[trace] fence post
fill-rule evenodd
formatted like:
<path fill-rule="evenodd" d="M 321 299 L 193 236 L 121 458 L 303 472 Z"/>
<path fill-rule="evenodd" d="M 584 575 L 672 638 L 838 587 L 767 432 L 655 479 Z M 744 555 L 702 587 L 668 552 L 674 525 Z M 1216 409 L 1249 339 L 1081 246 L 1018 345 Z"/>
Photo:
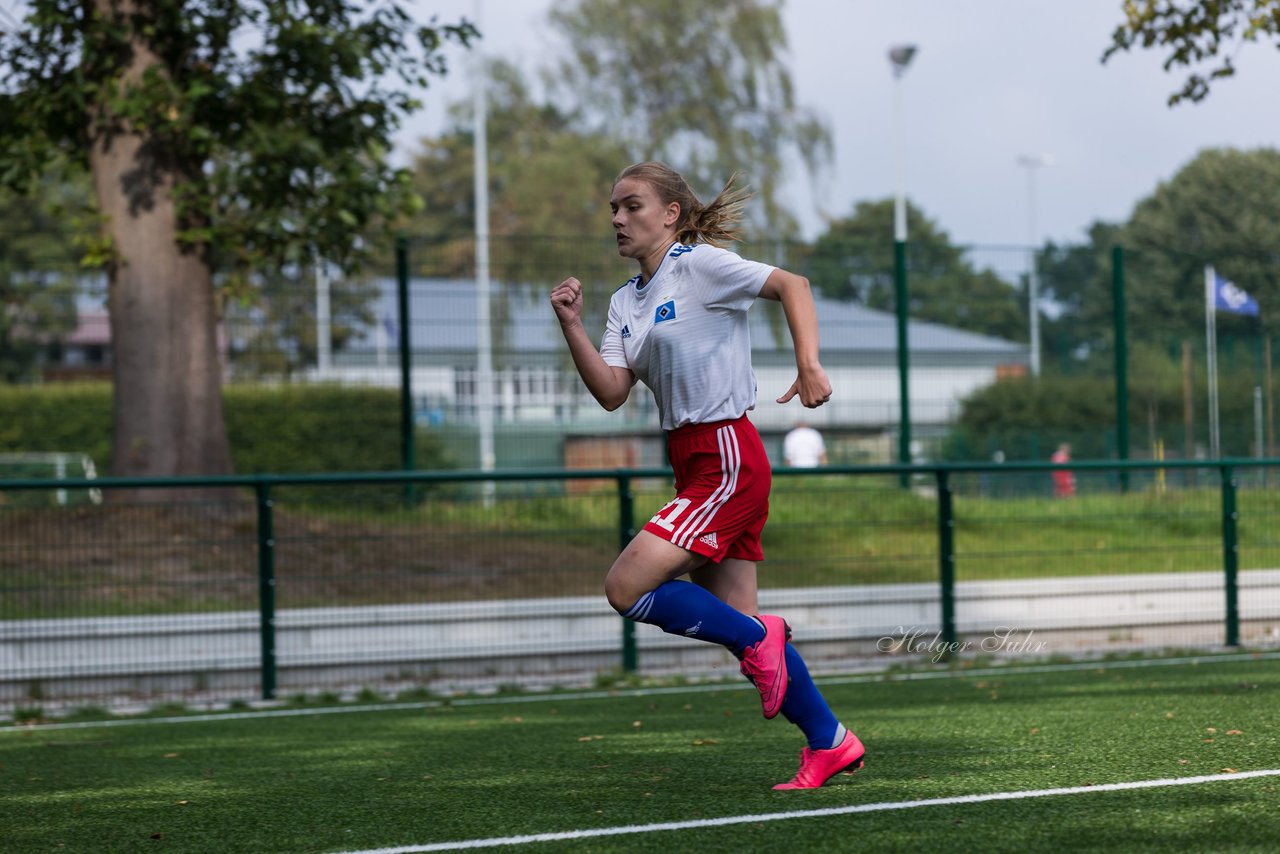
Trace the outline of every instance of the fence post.
<path fill-rule="evenodd" d="M 1238 515 L 1236 498 L 1237 482 L 1234 469 L 1231 465 L 1222 465 L 1221 470 L 1222 492 L 1222 524 L 1226 634 L 1225 641 L 1226 646 L 1239 646 L 1238 571 Z"/>
<path fill-rule="evenodd" d="M 953 492 L 947 471 L 940 469 L 935 472 L 937 481 L 940 600 L 942 641 L 948 649 L 954 648 L 957 638 L 955 615 L 955 568 Z"/>
<path fill-rule="evenodd" d="M 257 524 L 259 584 L 260 638 L 262 693 L 263 699 L 275 699 L 277 677 L 276 664 L 273 504 L 270 495 L 270 488 L 267 483 L 260 481 L 255 484 L 257 511 Z"/>
<path fill-rule="evenodd" d="M 1112 264 L 1113 321 L 1115 340 L 1115 371 L 1117 438 L 1117 455 L 1120 461 L 1125 462 L 1129 459 L 1130 446 L 1129 427 L 1129 399 L 1127 377 L 1127 328 L 1125 296 L 1124 252 L 1122 246 L 1113 246 Z M 1129 469 L 1122 468 L 1119 472 L 1120 487 L 1122 492 L 1127 492 L 1129 487 Z"/>
<path fill-rule="evenodd" d="M 908 282 L 906 244 L 905 238 L 895 239 L 894 250 L 894 275 L 897 354 L 899 386 L 900 418 L 898 460 L 902 465 L 910 465 L 912 461 L 911 447 L 912 433 L 909 394 L 909 349 Z M 900 477 L 901 485 L 905 488 L 910 486 L 911 474 L 905 471 Z"/>
<path fill-rule="evenodd" d="M 408 241 L 403 235 L 396 238 L 395 249 L 397 289 L 398 339 L 400 370 L 400 415 L 402 458 L 402 471 L 416 470 L 414 426 L 411 381 L 412 360 L 410 319 Z M 411 507 L 415 502 L 415 484 L 409 480 L 404 487 L 405 504 Z"/>
<path fill-rule="evenodd" d="M 625 474 L 619 474 L 617 478 L 618 488 L 619 520 L 619 551 L 624 550 L 635 535 L 634 524 L 634 497 L 631 487 L 631 478 Z M 638 655 L 636 642 L 634 621 L 622 617 L 622 666 L 624 673 L 634 673 L 638 666 Z"/>

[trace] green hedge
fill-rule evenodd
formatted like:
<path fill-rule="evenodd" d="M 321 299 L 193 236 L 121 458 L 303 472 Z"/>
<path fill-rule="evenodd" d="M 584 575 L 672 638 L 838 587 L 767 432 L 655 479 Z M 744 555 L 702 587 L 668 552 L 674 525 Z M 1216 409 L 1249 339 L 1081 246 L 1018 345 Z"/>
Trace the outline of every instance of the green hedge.
<path fill-rule="evenodd" d="M 1110 377 L 1046 376 L 1039 379 L 1024 378 L 1001 381 L 976 391 L 964 400 L 960 415 L 942 450 L 945 460 L 988 460 L 997 448 L 1010 460 L 1046 460 L 1060 441 L 1071 442 L 1076 460 L 1112 458 L 1116 452 L 1116 401 L 1114 380 Z M 1183 422 L 1183 388 L 1176 380 L 1153 381 L 1132 371 L 1128 410 L 1131 451 L 1135 457 L 1145 456 L 1152 438 L 1162 439 L 1170 456 L 1181 457 L 1186 437 Z M 1221 377 L 1219 398 L 1222 455 L 1226 456 L 1251 456 L 1254 452 L 1253 378 L 1245 374 Z M 1203 379 L 1198 379 L 1193 396 L 1194 440 L 1203 446 L 1208 442 L 1206 393 Z"/>
<path fill-rule="evenodd" d="M 395 390 L 331 386 L 231 386 L 224 389 L 225 415 L 235 468 L 240 474 L 395 470 L 401 465 L 399 392 Z M 77 452 L 90 454 L 102 475 L 110 471 L 111 439 L 111 385 L 104 383 L 0 387 L 0 452 Z M 449 467 L 443 444 L 429 433 L 419 430 L 416 439 L 416 465 L 420 470 Z"/>
<path fill-rule="evenodd" d="M 53 384 L 41 386 L 0 386 L 0 453 L 72 452 L 89 454 L 101 474 L 105 474 L 111 451 L 111 387 L 107 383 L 89 384 Z"/>

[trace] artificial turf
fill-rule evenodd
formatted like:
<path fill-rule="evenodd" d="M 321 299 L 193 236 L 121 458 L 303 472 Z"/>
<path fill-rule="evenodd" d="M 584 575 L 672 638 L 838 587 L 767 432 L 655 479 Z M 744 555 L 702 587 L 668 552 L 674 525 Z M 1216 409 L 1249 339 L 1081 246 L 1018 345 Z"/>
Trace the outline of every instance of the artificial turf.
<path fill-rule="evenodd" d="M 793 775 L 801 738 L 784 720 L 764 721 L 750 687 L 741 683 L 584 697 L 564 694 L 465 700 L 423 707 L 305 715 L 139 723 L 66 729 L 33 727 L 0 732 L 1 851 L 333 852 L 816 810 L 972 795 L 1211 775 L 1222 779 L 1195 785 L 894 809 L 528 843 L 515 851 L 1043 851 L 1274 851 L 1280 836 L 1280 777 L 1231 778 L 1240 772 L 1280 768 L 1280 738 L 1274 725 L 1280 693 L 1280 661 L 1232 655 L 1179 664 L 1146 662 L 872 676 L 820 682 L 834 709 L 868 746 L 867 767 L 813 792 L 773 792 L 769 786 Z"/>

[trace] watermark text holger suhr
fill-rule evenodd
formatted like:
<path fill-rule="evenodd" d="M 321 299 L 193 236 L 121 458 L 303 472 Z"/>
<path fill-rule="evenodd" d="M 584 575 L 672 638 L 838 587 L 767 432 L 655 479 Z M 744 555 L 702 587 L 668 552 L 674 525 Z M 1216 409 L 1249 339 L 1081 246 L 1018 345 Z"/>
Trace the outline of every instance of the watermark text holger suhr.
<path fill-rule="evenodd" d="M 1038 653 L 1046 651 L 1048 644 L 1043 641 L 1033 640 L 1034 631 L 1023 632 L 1015 627 L 998 627 L 989 635 L 979 640 L 945 641 L 941 631 L 912 627 L 899 626 L 894 633 L 880 638 L 876 643 L 876 648 L 881 652 L 928 653 L 935 663 L 954 654 L 976 651 L 986 653 Z"/>

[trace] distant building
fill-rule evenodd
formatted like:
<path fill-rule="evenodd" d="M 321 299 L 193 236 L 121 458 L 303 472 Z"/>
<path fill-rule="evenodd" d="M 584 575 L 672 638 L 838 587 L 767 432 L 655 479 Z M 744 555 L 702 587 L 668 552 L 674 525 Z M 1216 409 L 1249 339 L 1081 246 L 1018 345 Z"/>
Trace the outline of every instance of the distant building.
<path fill-rule="evenodd" d="M 109 379 L 111 374 L 111 340 L 108 314 L 105 310 L 82 307 L 79 312 L 77 326 L 69 333 L 48 345 L 41 366 L 41 378 L 46 381 L 73 381 L 89 379 Z"/>
<path fill-rule="evenodd" d="M 648 390 L 638 384 L 627 404 L 619 412 L 605 413 L 585 390 L 572 367 L 546 293 L 536 288 L 514 287 L 495 300 L 493 342 L 495 424 L 527 440 L 541 430 L 557 437 L 578 436 L 597 445 L 605 435 L 657 436 L 657 413 Z M 817 296 L 823 363 L 836 390 L 829 405 L 805 412 L 806 420 L 832 437 L 837 462 L 841 433 L 865 445 L 861 457 L 889 458 L 889 437 L 896 434 L 899 419 L 896 323 L 895 315 Z M 477 420 L 477 306 L 471 280 L 415 279 L 410 282 L 410 343 L 413 353 L 411 383 L 418 419 L 446 430 L 471 435 Z M 918 435 L 939 433 L 955 420 L 963 397 L 1000 379 L 1026 374 L 1030 357 L 1025 345 L 932 323 L 909 321 L 911 418 Z M 781 306 L 761 299 L 752 310 L 753 359 L 759 387 L 758 404 L 751 417 L 763 434 L 780 436 L 794 423 L 799 403 L 782 406 L 773 403 L 795 380 L 795 363 Z M 385 282 L 377 309 L 378 323 L 307 375 L 312 380 L 395 387 L 399 386 L 398 327 L 394 282 Z M 661 462 L 661 448 L 597 454 L 603 465 L 616 458 L 638 466 Z M 599 337 L 605 305 L 587 307 L 598 311 L 593 335 Z"/>

